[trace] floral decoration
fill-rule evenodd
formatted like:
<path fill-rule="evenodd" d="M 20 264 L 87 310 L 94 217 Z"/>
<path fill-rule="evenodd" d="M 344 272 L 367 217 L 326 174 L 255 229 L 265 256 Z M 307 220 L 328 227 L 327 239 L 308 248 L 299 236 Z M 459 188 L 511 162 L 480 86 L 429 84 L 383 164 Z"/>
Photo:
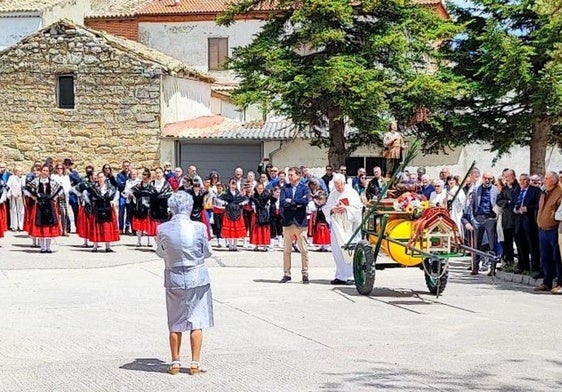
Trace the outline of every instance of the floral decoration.
<path fill-rule="evenodd" d="M 425 209 L 429 208 L 429 203 L 426 197 L 422 195 L 410 192 L 405 192 L 397 198 L 394 202 L 393 206 L 394 210 L 399 211 L 406 212 L 414 218 L 420 217 Z"/>

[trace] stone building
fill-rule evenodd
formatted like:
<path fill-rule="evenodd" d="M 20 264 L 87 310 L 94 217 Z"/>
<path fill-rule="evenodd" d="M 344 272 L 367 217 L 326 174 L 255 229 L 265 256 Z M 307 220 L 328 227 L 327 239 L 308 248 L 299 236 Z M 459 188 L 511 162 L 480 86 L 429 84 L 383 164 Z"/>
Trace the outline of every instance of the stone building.
<path fill-rule="evenodd" d="M 92 163 L 98 169 L 103 163 L 119 164 L 122 159 L 128 158 L 137 164 L 150 166 L 160 163 L 160 138 L 163 125 L 209 114 L 212 78 L 188 67 L 179 61 L 138 43 L 88 29 L 65 19 L 40 30 L 0 53 L 0 142 L 3 160 L 10 166 L 17 165 L 27 170 L 34 161 L 52 157 L 56 159 L 71 157 L 82 171 L 85 164 Z"/>

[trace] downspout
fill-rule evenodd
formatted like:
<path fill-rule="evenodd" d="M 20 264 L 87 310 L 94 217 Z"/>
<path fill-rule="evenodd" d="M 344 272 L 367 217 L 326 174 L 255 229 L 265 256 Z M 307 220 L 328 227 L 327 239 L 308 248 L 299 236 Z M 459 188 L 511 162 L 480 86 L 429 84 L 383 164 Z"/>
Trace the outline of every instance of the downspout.
<path fill-rule="evenodd" d="M 270 160 L 270 162 L 273 162 L 273 156 L 278 152 L 282 150 L 283 144 L 284 143 L 283 140 L 281 140 L 278 148 L 275 149 L 268 154 L 268 156 Z"/>

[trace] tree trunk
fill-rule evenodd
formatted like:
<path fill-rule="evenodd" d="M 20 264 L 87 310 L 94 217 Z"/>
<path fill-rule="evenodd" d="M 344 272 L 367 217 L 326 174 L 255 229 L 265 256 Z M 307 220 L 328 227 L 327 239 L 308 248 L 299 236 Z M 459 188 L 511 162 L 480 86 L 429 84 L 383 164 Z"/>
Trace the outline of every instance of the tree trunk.
<path fill-rule="evenodd" d="M 540 118 L 535 122 L 530 144 L 530 174 L 535 174 L 544 175 L 545 171 L 546 151 L 548 143 L 548 137 L 552 124 L 552 118 Z"/>
<path fill-rule="evenodd" d="M 327 112 L 329 130 L 330 144 L 328 152 L 328 160 L 330 165 L 336 170 L 338 170 L 340 165 L 345 165 L 346 156 L 345 135 L 345 124 L 343 120 L 339 118 L 339 108 L 332 108 Z"/>

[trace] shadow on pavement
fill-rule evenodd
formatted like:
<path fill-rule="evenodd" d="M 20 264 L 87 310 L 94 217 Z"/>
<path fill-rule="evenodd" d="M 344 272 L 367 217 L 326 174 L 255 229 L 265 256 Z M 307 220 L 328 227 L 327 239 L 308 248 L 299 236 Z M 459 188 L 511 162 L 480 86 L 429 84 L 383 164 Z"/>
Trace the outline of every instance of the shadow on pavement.
<path fill-rule="evenodd" d="M 364 371 L 348 373 L 333 372 L 325 373 L 326 376 L 334 380 L 320 385 L 319 389 L 323 391 L 337 391 L 358 389 L 363 390 L 384 390 L 415 391 L 426 390 L 429 385 L 432 390 L 447 391 L 469 390 L 474 391 L 505 392 L 526 391 L 531 390 L 542 385 L 546 390 L 555 385 L 544 385 L 544 381 L 537 377 L 513 377 L 512 382 L 499 382 L 495 373 L 477 369 L 468 374 L 438 369 L 408 368 L 391 364 L 376 363 L 370 371 Z"/>
<path fill-rule="evenodd" d="M 169 364 L 159 359 L 155 358 L 136 358 L 134 361 L 123 365 L 119 367 L 120 369 L 149 372 L 167 373 L 167 371 Z M 188 373 L 188 369 L 183 367 L 179 373 Z"/>

